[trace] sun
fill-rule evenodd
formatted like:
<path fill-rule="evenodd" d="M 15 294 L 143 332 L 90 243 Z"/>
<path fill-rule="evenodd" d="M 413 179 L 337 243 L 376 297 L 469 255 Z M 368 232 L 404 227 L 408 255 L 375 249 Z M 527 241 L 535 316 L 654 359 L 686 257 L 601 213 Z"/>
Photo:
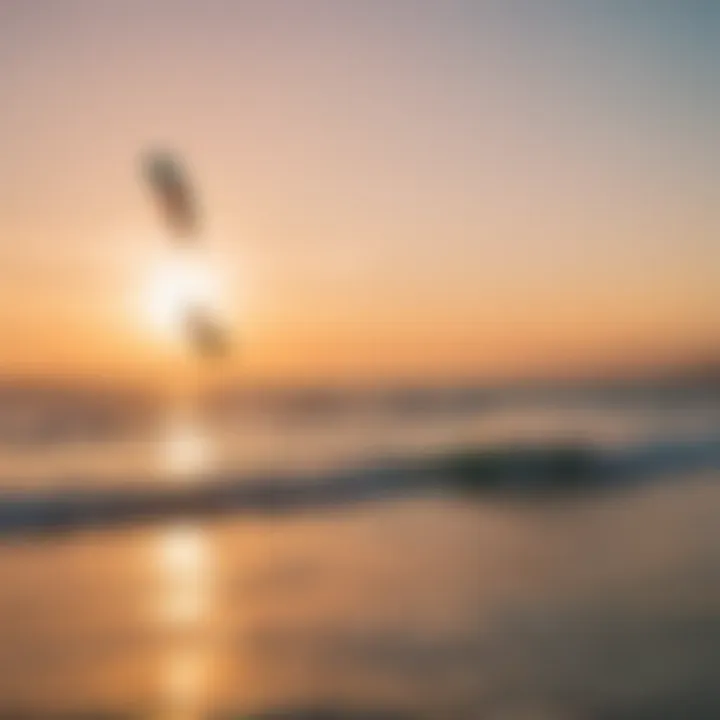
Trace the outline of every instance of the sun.
<path fill-rule="evenodd" d="M 175 249 L 158 258 L 149 272 L 143 303 L 143 313 L 147 322 L 156 333 L 165 339 L 178 340 L 182 338 L 185 319 L 189 310 L 194 307 L 217 307 L 219 298 L 218 283 L 216 275 L 202 257 L 187 249 Z"/>

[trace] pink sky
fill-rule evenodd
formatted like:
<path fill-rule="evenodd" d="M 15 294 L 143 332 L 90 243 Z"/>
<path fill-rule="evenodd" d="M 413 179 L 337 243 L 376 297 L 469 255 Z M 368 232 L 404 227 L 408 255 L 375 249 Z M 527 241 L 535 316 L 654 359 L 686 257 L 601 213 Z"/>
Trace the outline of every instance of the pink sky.
<path fill-rule="evenodd" d="M 620 4 L 427 2 L 423 0 L 254 2 L 40 0 L 2 4 L 0 11 L 0 262 L 0 371 L 141 374 L 167 360 L 160 341 L 144 323 L 141 286 L 163 242 L 157 218 L 137 175 L 138 154 L 158 143 L 178 149 L 191 167 L 208 219 L 207 244 L 228 288 L 226 308 L 243 345 L 229 370 L 255 377 L 319 378 L 416 377 L 442 379 L 595 372 L 702 357 L 719 350 L 720 305 L 718 216 L 720 15 L 704 7 L 653 12 Z"/>

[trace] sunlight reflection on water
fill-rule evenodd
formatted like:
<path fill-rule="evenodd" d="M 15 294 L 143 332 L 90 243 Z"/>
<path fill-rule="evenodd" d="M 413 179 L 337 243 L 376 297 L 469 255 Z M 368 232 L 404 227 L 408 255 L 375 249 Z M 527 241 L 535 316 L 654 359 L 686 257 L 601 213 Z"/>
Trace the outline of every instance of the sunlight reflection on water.
<path fill-rule="evenodd" d="M 156 536 L 154 551 L 159 581 L 159 612 L 161 624 L 167 629 L 167 642 L 160 661 L 160 702 L 163 709 L 162 717 L 172 720 L 188 720 L 201 716 L 207 700 L 213 651 L 213 634 L 211 628 L 214 577 L 213 566 L 214 554 L 206 531 L 197 524 L 178 524 L 168 528 Z M 211 467 L 211 441 L 193 412 L 177 410 L 168 416 L 162 451 L 161 464 L 172 480 L 197 481 Z"/>
<path fill-rule="evenodd" d="M 210 469 L 212 457 L 212 449 L 209 435 L 204 431 L 200 423 L 190 414 L 178 412 L 168 418 L 165 429 L 165 433 L 161 447 L 161 454 L 160 463 L 163 470 L 167 472 L 172 479 L 197 479 L 201 473 Z"/>
<path fill-rule="evenodd" d="M 206 696 L 213 648 L 211 627 L 213 592 L 212 550 L 205 533 L 200 527 L 192 525 L 175 525 L 164 531 L 155 542 L 155 552 L 159 581 L 159 611 L 161 623 L 167 631 L 167 639 L 160 661 L 160 686 L 161 703 L 168 718 L 191 718 L 200 713 Z"/>

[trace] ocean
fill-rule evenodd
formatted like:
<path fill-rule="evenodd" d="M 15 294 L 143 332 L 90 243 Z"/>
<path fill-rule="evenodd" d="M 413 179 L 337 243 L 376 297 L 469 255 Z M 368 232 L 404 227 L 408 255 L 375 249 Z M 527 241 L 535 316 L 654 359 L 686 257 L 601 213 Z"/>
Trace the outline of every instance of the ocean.
<path fill-rule="evenodd" d="M 223 394 L 201 408 L 151 406 L 126 397 L 18 392 L 5 398 L 0 419 L 0 717 L 257 718 L 466 718 L 470 720 L 651 720 L 720 718 L 717 672 L 720 660 L 720 395 L 712 388 L 621 389 L 361 392 L 296 392 L 256 398 Z M 461 486 L 446 478 L 437 459 L 477 450 L 509 459 L 534 449 L 531 462 L 502 464 L 500 481 Z M 538 457 L 556 447 L 582 447 L 592 459 L 592 471 L 571 488 L 559 488 Z"/>

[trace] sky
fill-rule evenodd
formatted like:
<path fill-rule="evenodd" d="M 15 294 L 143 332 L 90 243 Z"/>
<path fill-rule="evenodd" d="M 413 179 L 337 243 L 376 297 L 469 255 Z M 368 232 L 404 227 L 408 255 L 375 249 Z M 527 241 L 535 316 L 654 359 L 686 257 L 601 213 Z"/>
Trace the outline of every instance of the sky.
<path fill-rule="evenodd" d="M 4 0 L 0 10 L 0 374 L 87 374 L 112 378 L 151 376 L 173 361 L 148 319 L 147 279 L 166 249 L 161 224 L 139 175 L 138 158 L 150 147 L 172 148 L 184 159 L 198 188 L 206 221 L 207 264 L 216 272 L 238 349 L 222 370 L 245 378 L 298 380 L 421 379 L 443 381 L 615 373 L 720 355 L 720 83 L 720 5 L 710 0 L 524 0 L 62 0 Z"/>

